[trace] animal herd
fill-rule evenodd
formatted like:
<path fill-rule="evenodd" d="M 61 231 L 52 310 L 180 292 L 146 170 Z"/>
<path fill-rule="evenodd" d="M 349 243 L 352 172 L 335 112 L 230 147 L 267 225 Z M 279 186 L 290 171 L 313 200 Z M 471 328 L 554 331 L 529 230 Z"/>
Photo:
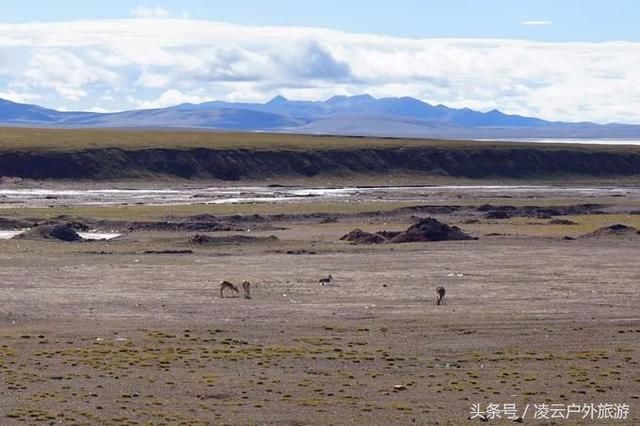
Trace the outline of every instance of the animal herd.
<path fill-rule="evenodd" d="M 240 292 L 237 286 L 230 282 L 225 280 L 220 282 L 220 297 L 225 299 L 225 291 L 227 293 L 232 292 L 238 295 Z M 439 306 L 443 305 L 447 302 L 445 301 L 446 289 L 439 285 L 436 289 L 437 298 L 436 301 L 436 305 Z M 243 297 L 246 299 L 251 299 L 250 288 L 251 285 L 249 281 L 243 281 L 241 284 L 243 291 Z M 333 278 L 331 274 L 326 277 L 321 278 L 317 281 L 323 286 L 327 285 L 332 282 Z"/>
<path fill-rule="evenodd" d="M 225 280 L 220 282 L 220 297 L 224 299 L 224 291 L 227 290 L 227 292 L 232 291 L 239 295 L 239 289 L 235 285 L 228 281 Z M 241 283 L 245 299 L 251 299 L 250 290 L 250 282 L 244 281 Z"/>

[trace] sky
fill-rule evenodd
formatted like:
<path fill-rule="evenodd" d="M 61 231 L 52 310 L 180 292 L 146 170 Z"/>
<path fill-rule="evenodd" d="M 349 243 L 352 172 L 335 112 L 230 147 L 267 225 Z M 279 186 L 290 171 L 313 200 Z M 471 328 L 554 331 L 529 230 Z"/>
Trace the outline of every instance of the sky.
<path fill-rule="evenodd" d="M 640 2 L 633 0 L 592 1 L 588 0 L 454 0 L 442 1 L 410 0 L 380 1 L 347 0 L 301 1 L 196 0 L 143 2 L 118 0 L 107 2 L 23 0 L 19 2 L 0 0 L 0 98 L 66 110 L 116 111 L 212 100 L 262 102 L 280 94 L 292 99 L 323 100 L 335 95 L 411 96 L 430 103 L 535 116 L 551 120 L 640 123 L 640 32 L 637 28 Z"/>

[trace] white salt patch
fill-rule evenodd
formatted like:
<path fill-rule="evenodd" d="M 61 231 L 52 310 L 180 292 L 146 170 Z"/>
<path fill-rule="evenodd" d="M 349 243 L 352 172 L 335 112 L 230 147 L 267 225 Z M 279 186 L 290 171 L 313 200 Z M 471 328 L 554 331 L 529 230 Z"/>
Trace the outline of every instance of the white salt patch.
<path fill-rule="evenodd" d="M 115 233 L 108 233 L 88 232 L 79 232 L 78 234 L 83 238 L 89 240 L 110 240 L 118 237 L 122 235 L 123 234 Z"/>
<path fill-rule="evenodd" d="M 23 233 L 24 232 L 26 231 L 22 230 L 0 230 L 0 239 L 4 239 L 4 240 L 13 238 L 13 237 Z"/>
<path fill-rule="evenodd" d="M 123 234 L 117 233 L 110 233 L 88 232 L 80 232 L 79 235 L 83 238 L 89 240 L 110 240 L 118 237 Z M 5 239 L 10 239 L 25 232 L 25 230 L 0 230 L 0 240 Z"/>

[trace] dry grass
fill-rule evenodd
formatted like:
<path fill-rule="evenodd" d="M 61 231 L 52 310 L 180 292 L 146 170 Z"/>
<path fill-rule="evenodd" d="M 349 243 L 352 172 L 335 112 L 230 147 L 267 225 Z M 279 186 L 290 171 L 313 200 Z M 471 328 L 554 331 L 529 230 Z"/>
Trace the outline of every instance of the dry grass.
<path fill-rule="evenodd" d="M 77 129 L 71 130 L 43 129 L 1 128 L 0 134 L 3 150 L 71 150 L 105 148 L 143 149 L 152 148 L 205 148 L 228 149 L 290 149 L 294 150 L 352 148 L 365 147 L 416 146 L 467 146 L 469 142 L 457 142 L 438 140 L 367 138 L 343 137 L 323 137 L 298 135 L 254 133 L 209 132 L 197 131 L 155 131 L 143 130 Z"/>
<path fill-rule="evenodd" d="M 560 225 L 550 224 L 548 220 L 523 217 L 517 217 L 505 220 L 487 220 L 477 224 L 460 225 L 465 229 L 479 235 L 490 233 L 496 233 L 515 236 L 556 237 L 568 236 L 576 237 L 592 232 L 601 227 L 617 224 L 623 224 L 640 229 L 640 215 L 612 214 L 605 214 L 601 215 L 591 215 L 561 216 L 561 219 L 572 220 L 577 225 Z"/>
<path fill-rule="evenodd" d="M 574 150 L 620 152 L 638 152 L 637 147 L 622 146 L 550 144 L 534 144 L 503 142 L 460 141 L 437 139 L 385 138 L 299 135 L 289 134 L 214 132 L 175 130 L 86 129 L 53 129 L 0 127 L 0 145 L 4 151 L 17 150 L 58 150 L 67 151 L 104 148 L 145 149 L 151 148 L 182 149 L 199 148 L 269 150 L 280 149 L 295 150 L 324 149 L 339 149 L 409 147 L 427 147 L 453 149 L 477 148 L 488 149 L 529 149 L 533 146 L 544 150 L 569 149 Z"/>
<path fill-rule="evenodd" d="M 365 212 L 388 211 L 398 208 L 411 206 L 417 204 L 414 202 L 381 202 L 325 202 L 265 203 L 213 204 L 171 205 L 152 206 L 148 205 L 88 206 L 63 206 L 43 208 L 10 208 L 0 209 L 0 217 L 32 217 L 44 219 L 54 218 L 61 215 L 94 219 L 129 220 L 162 219 L 162 218 L 205 214 L 218 215 L 224 215 L 283 214 L 340 213 L 360 213 Z"/>

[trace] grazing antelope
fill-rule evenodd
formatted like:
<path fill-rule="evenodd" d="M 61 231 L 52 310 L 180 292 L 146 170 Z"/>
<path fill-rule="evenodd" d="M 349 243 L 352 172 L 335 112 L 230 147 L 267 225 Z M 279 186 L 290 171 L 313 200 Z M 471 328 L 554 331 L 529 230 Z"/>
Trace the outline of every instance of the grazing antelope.
<path fill-rule="evenodd" d="M 331 282 L 333 278 L 331 274 L 330 273 L 327 277 L 319 279 L 318 281 L 321 285 L 325 285 Z"/>
<path fill-rule="evenodd" d="M 251 299 L 250 290 L 250 282 L 246 281 L 244 281 L 242 282 L 242 286 L 244 293 L 244 298 L 247 299 Z"/>
<path fill-rule="evenodd" d="M 439 305 L 437 306 L 445 304 L 445 297 L 446 291 L 444 287 L 440 286 L 439 286 L 437 287 L 436 288 L 437 296 L 437 300 L 436 304 Z"/>
<path fill-rule="evenodd" d="M 225 289 L 239 294 L 239 291 L 237 287 L 231 283 L 225 280 L 220 282 L 220 297 L 224 299 L 224 294 L 223 292 Z"/>

